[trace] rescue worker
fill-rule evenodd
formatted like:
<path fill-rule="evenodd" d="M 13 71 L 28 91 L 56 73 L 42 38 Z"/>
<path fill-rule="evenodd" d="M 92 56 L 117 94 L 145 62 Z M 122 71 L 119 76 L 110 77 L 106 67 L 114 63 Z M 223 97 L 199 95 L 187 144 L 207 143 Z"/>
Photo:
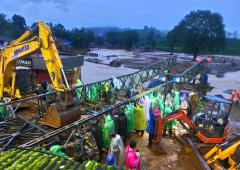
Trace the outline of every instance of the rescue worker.
<path fill-rule="evenodd" d="M 41 80 L 41 84 L 35 92 L 37 95 L 48 93 L 50 93 L 54 91 L 51 87 L 47 80 L 43 80 L 42 82 Z M 51 102 L 51 98 L 49 96 L 45 96 L 41 98 L 43 99 L 43 101 L 47 102 L 45 103 L 49 103 Z"/>
<path fill-rule="evenodd" d="M 64 145 L 63 148 L 68 149 L 69 149 L 73 150 L 74 154 L 73 153 L 74 160 L 78 162 L 82 162 L 81 156 L 85 153 L 84 148 L 84 143 L 82 133 L 81 135 L 80 129 L 81 128 L 77 127 L 73 130 L 72 134 L 73 132 L 73 142 L 69 143 Z"/>
<path fill-rule="evenodd" d="M 197 107 L 199 99 L 198 101 L 197 96 L 194 92 L 190 92 L 192 93 L 189 93 L 188 102 L 189 100 L 189 111 L 188 116 L 192 119 L 194 115 L 198 114 L 197 113 Z"/>
<path fill-rule="evenodd" d="M 173 98 L 172 98 L 170 93 L 168 93 L 166 99 L 165 104 L 165 108 L 163 113 L 162 114 L 163 117 L 165 117 L 171 113 L 173 112 Z M 167 135 L 166 134 L 167 129 L 170 136 L 171 138 L 172 136 L 172 128 L 175 123 L 175 120 L 173 120 L 169 122 L 164 124 L 164 131 L 163 136 Z"/>
<path fill-rule="evenodd" d="M 1 108 L 0 106 L 0 121 L 5 119 L 7 116 L 7 107 L 6 106 L 2 106 Z M 4 101 L 0 101 L 0 104 L 4 104 L 5 102 Z"/>
<path fill-rule="evenodd" d="M 119 135 L 114 132 L 110 132 L 109 135 L 111 139 L 111 141 L 109 149 L 109 154 L 112 154 L 114 156 L 115 160 L 115 164 L 120 168 L 124 167 L 125 163 L 125 158 L 124 147 L 123 142 L 120 135 Z"/>
<path fill-rule="evenodd" d="M 156 125 L 155 120 L 156 122 L 155 118 L 156 119 L 153 113 L 152 109 L 151 108 L 149 113 L 150 115 L 150 120 L 148 122 L 147 126 L 146 131 L 149 135 L 148 140 L 148 147 L 150 148 L 152 146 L 155 133 L 155 123 Z"/>

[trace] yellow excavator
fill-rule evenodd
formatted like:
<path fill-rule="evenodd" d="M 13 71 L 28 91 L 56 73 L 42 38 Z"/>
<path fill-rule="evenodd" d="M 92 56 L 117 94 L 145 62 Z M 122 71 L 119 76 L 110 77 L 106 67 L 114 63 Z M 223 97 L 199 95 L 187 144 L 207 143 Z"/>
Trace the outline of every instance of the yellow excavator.
<path fill-rule="evenodd" d="M 240 169 L 240 135 L 220 145 L 217 145 L 209 151 L 204 155 L 204 159 L 205 159 L 207 164 L 209 165 L 214 169 L 219 170 L 217 169 L 222 169 L 235 170 Z"/>
<path fill-rule="evenodd" d="M 17 61 L 26 57 L 40 52 L 42 55 L 49 74 L 52 82 L 53 87 L 57 94 L 57 102 L 50 105 L 46 108 L 46 113 L 42 121 L 45 124 L 57 128 L 65 125 L 79 118 L 79 107 L 72 108 L 68 108 L 72 103 L 72 96 L 70 92 L 70 87 L 67 80 L 60 57 L 59 56 L 52 33 L 48 25 L 40 21 L 34 28 L 26 32 L 20 37 L 9 45 L 3 48 L 0 52 L 0 100 L 2 100 L 5 95 L 13 99 L 17 99 L 21 98 L 20 92 L 16 87 L 16 65 Z M 34 32 L 38 30 L 38 36 L 34 36 Z"/>

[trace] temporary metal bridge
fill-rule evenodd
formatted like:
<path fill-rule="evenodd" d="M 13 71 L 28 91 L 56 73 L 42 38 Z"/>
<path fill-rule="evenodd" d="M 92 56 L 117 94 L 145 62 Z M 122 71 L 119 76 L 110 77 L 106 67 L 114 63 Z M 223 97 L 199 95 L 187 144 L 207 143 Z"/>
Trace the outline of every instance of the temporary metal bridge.
<path fill-rule="evenodd" d="M 188 84 L 193 83 L 198 74 L 201 78 L 206 71 L 207 62 L 204 58 L 200 63 L 194 65 L 183 72 L 183 73 L 174 75 L 172 76 L 175 81 L 167 82 L 160 85 L 128 99 L 123 99 L 121 102 L 114 105 L 107 105 L 100 107 L 103 109 L 97 109 L 100 111 L 90 111 L 87 116 L 83 118 L 56 130 L 50 131 L 43 130 L 42 128 L 32 123 L 21 118 L 16 119 L 7 121 L 8 123 L 0 122 L 0 149 L 6 149 L 12 146 L 29 147 L 33 147 L 38 145 L 46 141 L 50 141 L 57 140 L 62 142 L 63 144 L 71 133 L 71 130 L 77 126 L 83 126 L 86 124 L 91 124 L 93 125 L 102 120 L 102 116 L 117 109 L 122 109 L 123 106 L 138 99 L 147 94 L 151 93 L 156 90 L 160 90 L 162 91 L 166 88 L 168 88 L 174 83 L 180 84 L 182 89 L 184 84 Z M 122 83 L 121 90 L 126 92 L 129 89 L 138 87 L 157 76 L 164 75 L 163 71 L 171 69 L 177 62 L 177 56 L 169 56 L 169 57 L 134 73 L 117 77 Z M 81 89 L 81 97 L 80 104 L 88 101 L 87 95 L 92 86 L 98 84 L 101 88 L 106 82 L 110 83 L 114 79 L 109 79 L 105 80 L 92 83 L 77 87 L 73 89 Z M 8 103 L 0 105 L 0 107 L 5 106 L 12 104 L 24 102 L 31 100 L 36 99 L 40 101 L 42 97 L 55 94 L 52 93 L 29 97 Z M 22 138 L 20 137 L 26 137 L 24 142 L 19 142 Z M 15 128 L 15 124 L 23 125 L 21 127 Z M 12 131 L 7 130 L 12 127 L 14 127 Z M 15 123 L 19 121 L 17 120 L 22 120 L 18 123 Z M 8 137 L 6 135 L 9 131 Z M 202 84 L 202 81 L 199 83 Z M 9 126 L 5 126 L 8 124 Z"/>

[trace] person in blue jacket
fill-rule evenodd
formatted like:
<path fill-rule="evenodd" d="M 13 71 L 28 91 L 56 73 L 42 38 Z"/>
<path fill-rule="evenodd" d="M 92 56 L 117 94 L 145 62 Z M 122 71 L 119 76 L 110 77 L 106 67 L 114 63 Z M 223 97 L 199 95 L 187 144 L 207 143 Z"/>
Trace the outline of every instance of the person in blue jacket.
<path fill-rule="evenodd" d="M 152 146 L 155 132 L 155 117 L 151 108 L 150 109 L 149 113 L 150 119 L 147 124 L 146 132 L 149 134 L 148 143 L 148 147 L 151 147 Z"/>

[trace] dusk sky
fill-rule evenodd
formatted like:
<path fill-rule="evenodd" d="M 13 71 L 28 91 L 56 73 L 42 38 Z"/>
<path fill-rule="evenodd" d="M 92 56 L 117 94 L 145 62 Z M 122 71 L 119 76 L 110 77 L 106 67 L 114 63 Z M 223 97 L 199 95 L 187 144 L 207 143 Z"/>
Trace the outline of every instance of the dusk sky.
<path fill-rule="evenodd" d="M 39 20 L 46 22 L 61 23 L 68 28 L 79 27 L 110 26 L 141 28 L 145 25 L 152 26 L 162 30 L 171 29 L 187 14 L 192 10 L 202 9 L 203 10 L 209 10 L 220 13 L 223 17 L 226 30 L 231 32 L 237 30 L 240 34 L 240 0 L 164 0 L 117 0 L 119 1 L 111 0 L 0 0 L 0 12 L 6 14 L 7 18 L 11 18 L 13 14 L 18 14 L 25 17 L 28 25 Z"/>

